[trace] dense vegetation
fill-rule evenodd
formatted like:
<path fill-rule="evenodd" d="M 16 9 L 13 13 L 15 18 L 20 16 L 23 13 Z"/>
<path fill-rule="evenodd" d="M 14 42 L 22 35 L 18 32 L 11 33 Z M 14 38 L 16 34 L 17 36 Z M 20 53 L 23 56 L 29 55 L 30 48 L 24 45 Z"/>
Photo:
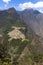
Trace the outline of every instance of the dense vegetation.
<path fill-rule="evenodd" d="M 26 40 L 22 41 L 22 39 L 12 39 L 11 41 L 8 41 L 10 37 L 7 34 L 3 34 L 4 39 L 3 39 L 3 43 L 0 43 L 0 63 L 1 65 L 26 65 L 26 63 L 31 65 L 35 65 L 35 64 L 37 65 L 43 63 L 43 53 L 41 54 L 41 53 L 35 53 L 35 52 L 32 52 L 32 48 L 31 47 L 33 46 L 31 45 L 31 40 L 30 41 L 26 39 Z M 19 59 L 24 49 L 25 49 L 26 46 L 29 49 L 30 52 L 30 55 L 28 51 L 28 54 L 27 55 L 24 55 L 24 57 L 20 59 Z M 24 53 L 25 53 L 25 52 Z M 18 59 L 19 59 L 19 60 Z"/>
<path fill-rule="evenodd" d="M 28 41 L 22 41 L 22 39 L 12 39 L 9 43 L 8 39 L 10 38 L 6 35 L 3 40 L 3 43 L 0 43 L 0 64 L 3 65 L 13 65 L 13 63 L 16 64 L 17 63 L 18 64 L 17 60 L 21 54 L 23 50 L 28 43 Z"/>

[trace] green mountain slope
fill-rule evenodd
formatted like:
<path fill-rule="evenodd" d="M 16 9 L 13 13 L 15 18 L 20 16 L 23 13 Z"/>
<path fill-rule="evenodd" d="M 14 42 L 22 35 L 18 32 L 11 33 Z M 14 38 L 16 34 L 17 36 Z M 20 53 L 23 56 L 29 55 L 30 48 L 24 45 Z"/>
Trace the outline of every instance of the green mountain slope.
<path fill-rule="evenodd" d="M 39 65 L 37 64 L 42 65 L 43 61 L 43 49 L 42 51 L 43 47 L 43 41 L 41 40 L 43 40 L 40 36 L 36 35 L 34 31 L 30 28 L 31 27 L 26 25 L 28 24 L 25 24 L 23 20 L 20 19 L 20 16 L 14 8 L 10 8 L 10 9 L 2 11 L 0 11 L 0 65 L 36 65 L 34 64 Z M 33 12 L 36 14 L 39 14 L 35 12 Z"/>

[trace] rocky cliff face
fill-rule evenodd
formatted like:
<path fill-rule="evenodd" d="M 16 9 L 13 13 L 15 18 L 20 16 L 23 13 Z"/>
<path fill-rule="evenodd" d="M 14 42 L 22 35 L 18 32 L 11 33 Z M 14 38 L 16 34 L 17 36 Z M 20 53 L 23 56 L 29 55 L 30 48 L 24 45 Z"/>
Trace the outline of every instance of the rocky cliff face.
<path fill-rule="evenodd" d="M 36 10 L 31 9 L 27 9 L 23 11 L 21 15 L 20 13 L 20 15 L 22 19 L 27 25 L 28 26 L 38 35 L 43 37 L 43 14 L 39 12 Z"/>

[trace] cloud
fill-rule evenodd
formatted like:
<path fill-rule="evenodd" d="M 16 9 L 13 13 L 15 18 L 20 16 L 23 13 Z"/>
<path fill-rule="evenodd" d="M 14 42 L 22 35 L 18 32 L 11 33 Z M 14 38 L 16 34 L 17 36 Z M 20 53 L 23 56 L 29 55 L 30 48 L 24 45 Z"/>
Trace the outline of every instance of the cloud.
<path fill-rule="evenodd" d="M 3 0 L 3 2 L 7 3 L 11 1 L 12 0 Z"/>
<path fill-rule="evenodd" d="M 26 2 L 22 4 L 19 4 L 19 8 L 22 10 L 26 9 L 27 8 L 33 8 L 33 3 L 29 2 Z"/>
<path fill-rule="evenodd" d="M 43 7 L 42 9 L 38 9 L 42 14 L 43 12 Z"/>
<path fill-rule="evenodd" d="M 29 8 L 31 8 L 41 11 L 42 10 L 43 12 L 42 7 L 43 9 L 43 1 L 40 1 L 35 3 L 29 2 L 27 2 L 19 4 L 19 6 L 18 7 L 22 10 Z"/>

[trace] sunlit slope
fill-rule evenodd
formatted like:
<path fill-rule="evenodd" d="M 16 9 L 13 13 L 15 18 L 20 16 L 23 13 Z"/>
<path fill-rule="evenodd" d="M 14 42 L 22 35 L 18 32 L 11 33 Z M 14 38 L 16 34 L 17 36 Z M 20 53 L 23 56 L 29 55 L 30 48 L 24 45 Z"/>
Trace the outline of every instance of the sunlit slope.
<path fill-rule="evenodd" d="M 13 30 L 8 33 L 9 36 L 11 37 L 10 40 L 13 39 L 19 39 L 22 38 L 20 39 L 25 40 L 25 34 L 22 33 L 25 31 L 25 27 L 20 27 L 12 26 Z M 19 31 L 22 30 L 23 30 L 23 32 Z"/>

